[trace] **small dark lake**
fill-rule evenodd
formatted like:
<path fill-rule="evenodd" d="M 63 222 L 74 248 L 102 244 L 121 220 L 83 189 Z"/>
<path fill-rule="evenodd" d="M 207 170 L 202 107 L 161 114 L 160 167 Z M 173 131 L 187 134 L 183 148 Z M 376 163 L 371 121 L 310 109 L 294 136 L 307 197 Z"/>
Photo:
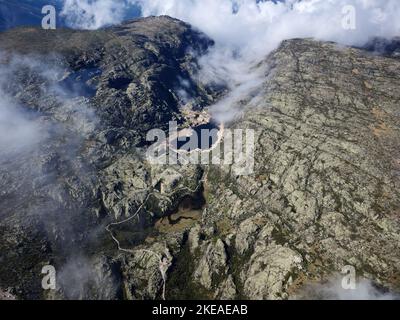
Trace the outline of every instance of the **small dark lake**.
<path fill-rule="evenodd" d="M 196 149 L 207 150 L 211 148 L 218 140 L 219 127 L 215 123 L 211 122 L 206 124 L 205 124 L 190 128 L 194 131 L 192 131 L 192 135 L 187 137 L 180 137 L 177 142 L 178 150 L 192 151 Z"/>

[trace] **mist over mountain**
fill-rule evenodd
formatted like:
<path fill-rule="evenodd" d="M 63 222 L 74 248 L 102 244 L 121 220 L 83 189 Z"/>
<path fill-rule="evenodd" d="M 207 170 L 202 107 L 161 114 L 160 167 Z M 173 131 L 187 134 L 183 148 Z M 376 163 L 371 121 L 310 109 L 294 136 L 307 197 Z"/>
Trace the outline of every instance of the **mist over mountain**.
<path fill-rule="evenodd" d="M 247 299 L 398 299 L 400 288 L 400 150 L 400 92 L 399 25 L 400 3 L 392 0 L 306 1 L 123 0 L 65 0 L 55 2 L 59 26 L 53 31 L 40 28 L 42 1 L 0 1 L 0 53 L 0 299 L 83 299 L 116 300 L 207 299 L 224 300 Z M 186 151 L 179 149 L 202 128 L 214 129 L 210 147 Z M 42 267 L 51 266 L 56 270 L 56 290 L 42 289 Z M 343 28 L 343 8 L 351 4 L 356 12 L 355 29 Z M 168 159 L 181 159 L 176 163 L 155 163 L 147 156 L 155 145 L 156 155 L 166 148 Z M 348 291 L 343 284 L 343 267 L 354 269 L 356 289 Z M 219 163 L 204 162 L 211 156 L 221 157 Z M 231 132 L 252 133 L 247 136 L 228 136 Z M 169 138 L 153 140 L 160 132 Z M 173 149 L 173 138 L 183 138 Z"/>

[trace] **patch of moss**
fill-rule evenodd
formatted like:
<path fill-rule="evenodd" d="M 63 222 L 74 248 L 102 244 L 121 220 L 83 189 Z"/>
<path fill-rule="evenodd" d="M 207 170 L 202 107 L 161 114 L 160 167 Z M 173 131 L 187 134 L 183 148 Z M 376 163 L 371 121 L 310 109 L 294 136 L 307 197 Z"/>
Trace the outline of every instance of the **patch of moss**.
<path fill-rule="evenodd" d="M 286 237 L 283 231 L 278 229 L 279 228 L 275 227 L 272 232 L 271 235 L 272 237 L 278 245 L 284 245 L 288 242 Z"/>

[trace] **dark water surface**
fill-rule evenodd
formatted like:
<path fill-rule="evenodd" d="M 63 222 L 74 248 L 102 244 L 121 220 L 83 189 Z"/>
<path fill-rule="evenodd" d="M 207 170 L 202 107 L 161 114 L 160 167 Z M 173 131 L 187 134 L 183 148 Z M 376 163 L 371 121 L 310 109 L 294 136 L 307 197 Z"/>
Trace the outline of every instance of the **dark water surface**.
<path fill-rule="evenodd" d="M 218 140 L 219 127 L 215 123 L 211 122 L 210 123 L 201 125 L 191 128 L 195 132 L 189 137 L 183 138 L 182 136 L 178 141 L 177 145 L 179 150 L 191 151 L 197 149 L 205 150 L 209 150 Z"/>

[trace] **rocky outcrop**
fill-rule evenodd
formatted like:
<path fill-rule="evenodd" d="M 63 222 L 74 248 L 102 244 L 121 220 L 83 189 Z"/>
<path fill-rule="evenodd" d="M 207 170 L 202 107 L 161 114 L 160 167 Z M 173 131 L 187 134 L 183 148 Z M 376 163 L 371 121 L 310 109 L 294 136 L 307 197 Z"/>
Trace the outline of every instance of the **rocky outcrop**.
<path fill-rule="evenodd" d="M 260 101 L 257 106 L 247 109 L 235 126 L 242 128 L 252 128 L 257 131 L 256 164 L 254 175 L 238 177 L 214 168 L 210 172 L 208 204 L 205 221 L 218 227 L 224 222 L 218 237 L 225 239 L 225 233 L 234 237 L 234 257 L 247 256 L 241 264 L 241 274 L 236 279 L 237 286 L 242 288 L 244 296 L 252 298 L 284 298 L 304 282 L 325 278 L 340 272 L 344 265 L 353 265 L 360 278 L 364 277 L 384 286 L 398 288 L 399 284 L 398 223 L 399 200 L 398 191 L 399 179 L 398 154 L 399 132 L 398 92 L 399 80 L 398 73 L 400 65 L 398 60 L 371 55 L 363 51 L 310 40 L 291 40 L 285 42 L 264 61 L 271 69 L 259 93 Z"/>
<path fill-rule="evenodd" d="M 131 281 L 131 274 L 140 275 L 132 266 L 138 254 L 118 262 L 120 251 L 111 234 L 120 241 L 121 248 L 132 249 L 154 233 L 151 229 L 158 219 L 175 212 L 185 197 L 198 197 L 201 192 L 202 169 L 198 167 L 175 167 L 151 166 L 145 159 L 146 133 L 151 129 L 168 129 L 168 121 L 175 121 L 181 126 L 190 124 L 192 120 L 189 108 L 201 113 L 214 97 L 196 79 L 196 56 L 205 53 L 212 41 L 183 22 L 167 17 L 155 17 L 128 22 L 120 26 L 94 32 L 65 30 L 46 31 L 32 28 L 13 30 L 0 34 L 0 90 L 17 116 L 32 132 L 22 138 L 29 141 L 26 145 L 15 137 L 15 148 L 0 155 L 0 193 L 1 259 L 8 262 L 2 265 L 1 287 L 10 287 L 19 298 L 84 298 L 109 299 L 124 297 L 159 298 L 160 276 L 156 265 L 154 285 L 145 292 L 137 287 L 137 278 Z M 54 265 L 60 277 L 57 293 L 49 294 L 41 289 L 42 267 L 48 264 Z M 183 80 L 186 90 L 196 99 L 190 106 L 180 96 Z M 86 280 L 82 286 L 77 269 L 88 267 L 97 271 L 97 275 L 83 272 Z M 115 273 L 124 274 L 125 285 L 114 279 Z M 95 289 L 99 278 L 105 284 L 98 293 Z M 143 274 L 144 281 L 149 279 L 146 268 Z M 131 219 L 120 225 L 109 225 Z M 75 262 L 74 256 L 85 257 Z"/>
<path fill-rule="evenodd" d="M 253 175 L 240 176 L 229 166 L 176 165 L 172 166 L 152 165 L 145 160 L 146 133 L 153 128 L 167 129 L 169 120 L 177 121 L 180 127 L 206 121 L 208 107 L 221 93 L 199 82 L 196 76 L 198 55 L 204 54 L 213 42 L 183 22 L 166 17 L 155 17 L 128 22 L 118 27 L 94 31 L 19 29 L 0 34 L 1 70 L 7 81 L 1 81 L 1 90 L 23 110 L 34 116 L 29 119 L 45 133 L 28 149 L 22 148 L 0 157 L 0 255 L 1 264 L 0 287 L 18 298 L 152 299 L 193 298 L 222 299 L 290 299 L 303 284 L 328 278 L 340 271 L 345 264 L 354 266 L 359 277 L 370 279 L 381 286 L 396 290 L 400 287 L 399 224 L 399 109 L 400 61 L 390 56 L 373 55 L 367 51 L 309 40 L 288 40 L 258 65 L 265 77 L 260 88 L 241 100 L 241 115 L 225 128 L 253 129 L 256 133 L 255 166 Z M 54 264 L 59 275 L 57 292 L 47 293 L 40 288 L 41 267 Z M 180 91 L 182 84 L 193 99 L 189 104 Z M 84 274 L 83 282 L 73 274 Z M 76 255 L 85 257 L 76 262 Z"/>

